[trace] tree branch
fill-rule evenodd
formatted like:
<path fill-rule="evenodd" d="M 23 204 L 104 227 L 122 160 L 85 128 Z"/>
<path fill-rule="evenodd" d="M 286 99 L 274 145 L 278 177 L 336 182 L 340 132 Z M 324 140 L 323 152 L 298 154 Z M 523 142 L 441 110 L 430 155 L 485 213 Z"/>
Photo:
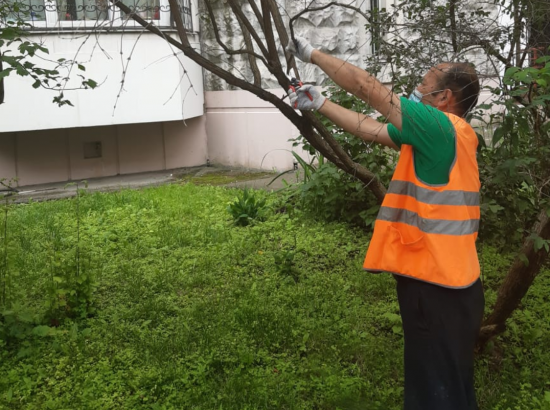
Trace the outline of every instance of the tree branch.
<path fill-rule="evenodd" d="M 451 38 L 452 46 L 454 53 L 458 52 L 457 38 L 456 29 L 456 4 L 457 0 L 451 0 L 449 6 L 449 12 L 451 31 Z"/>
<path fill-rule="evenodd" d="M 268 0 L 268 2 L 273 19 L 283 50 L 287 50 L 286 49 L 289 43 L 289 39 L 285 25 L 277 4 L 275 0 Z M 295 60 L 292 54 L 288 54 L 288 58 L 285 51 L 286 67 L 286 73 L 288 74 L 291 68 L 293 69 L 295 74 L 295 78 L 300 79 Z"/>
<path fill-rule="evenodd" d="M 240 8 L 239 4 L 236 3 L 236 0 L 227 0 L 234 14 L 241 19 L 243 23 L 246 27 L 251 35 L 254 39 L 261 51 L 264 57 L 269 60 L 269 53 L 256 31 L 250 22 L 246 17 Z M 271 72 L 271 66 L 267 65 L 268 68 Z"/>
<path fill-rule="evenodd" d="M 249 62 L 251 58 L 252 58 L 256 67 L 255 57 L 259 59 L 267 66 L 267 62 L 264 57 L 254 52 L 252 43 L 247 43 L 247 40 L 250 40 L 250 34 L 238 16 L 237 19 L 241 28 L 245 42 L 246 48 L 245 50 L 233 50 L 228 47 L 222 40 L 220 36 L 220 31 L 211 5 L 209 0 L 204 0 L 207 10 L 213 26 L 213 31 L 217 42 L 228 55 L 238 55 L 249 54 Z"/>
<path fill-rule="evenodd" d="M 257 64 L 256 61 L 255 53 L 253 53 L 253 45 L 251 37 L 246 27 L 238 17 L 238 21 L 242 32 L 245 45 L 248 51 L 250 51 L 248 58 L 251 70 L 253 74 L 254 80 L 254 86 L 261 87 L 262 78 L 261 77 L 261 73 Z M 265 61 L 259 56 L 260 59 L 267 65 Z"/>

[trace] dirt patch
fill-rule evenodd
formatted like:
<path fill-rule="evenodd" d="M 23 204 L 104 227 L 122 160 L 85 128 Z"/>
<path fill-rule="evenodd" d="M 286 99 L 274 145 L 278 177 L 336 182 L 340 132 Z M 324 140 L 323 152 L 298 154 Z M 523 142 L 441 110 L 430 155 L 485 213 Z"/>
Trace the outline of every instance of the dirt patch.
<path fill-rule="evenodd" d="M 183 183 L 192 183 L 198 185 L 209 185 L 218 186 L 267 178 L 273 178 L 278 174 L 269 172 L 265 172 L 229 169 L 225 170 L 213 169 L 209 172 L 207 168 L 193 175 L 183 175 L 179 176 L 179 181 Z"/>

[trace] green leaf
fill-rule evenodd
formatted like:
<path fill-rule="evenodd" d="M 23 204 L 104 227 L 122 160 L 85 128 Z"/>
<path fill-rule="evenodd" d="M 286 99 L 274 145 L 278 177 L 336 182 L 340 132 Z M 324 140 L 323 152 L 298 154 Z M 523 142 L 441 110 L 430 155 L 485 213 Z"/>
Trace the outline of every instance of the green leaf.
<path fill-rule="evenodd" d="M 525 267 L 528 267 L 529 265 L 529 261 L 526 255 L 522 253 L 522 254 L 519 255 L 519 260 L 523 263 Z"/>
<path fill-rule="evenodd" d="M 84 65 L 78 64 L 78 69 L 82 71 L 85 71 L 86 69 Z"/>
<path fill-rule="evenodd" d="M 545 242 L 544 239 L 539 236 L 535 236 L 531 239 L 533 239 L 533 242 L 535 251 L 539 251 L 543 247 Z"/>
<path fill-rule="evenodd" d="M 36 89 L 40 87 L 41 85 L 41 81 L 37 79 L 33 84 L 32 87 Z"/>
<path fill-rule="evenodd" d="M 32 333 L 40 337 L 44 337 L 50 335 L 50 334 L 52 330 L 49 326 L 38 326 L 33 329 Z"/>
<path fill-rule="evenodd" d="M 3 27 L 0 33 L 1 38 L 7 40 L 14 40 L 17 36 L 19 34 L 17 30 L 15 28 L 9 27 Z"/>
<path fill-rule="evenodd" d="M 87 79 L 89 80 L 83 82 L 83 85 L 86 87 L 92 88 L 92 89 L 96 88 L 98 84 L 94 80 L 90 79 Z"/>
<path fill-rule="evenodd" d="M 12 68 L 8 68 L 0 72 L 0 79 L 7 77 L 14 69 Z"/>

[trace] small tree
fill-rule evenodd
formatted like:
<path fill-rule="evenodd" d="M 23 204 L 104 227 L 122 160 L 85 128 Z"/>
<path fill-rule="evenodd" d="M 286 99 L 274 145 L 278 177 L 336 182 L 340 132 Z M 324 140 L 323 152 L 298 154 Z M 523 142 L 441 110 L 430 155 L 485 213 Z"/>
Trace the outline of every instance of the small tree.
<path fill-rule="evenodd" d="M 219 22 L 215 16 L 215 0 L 203 0 L 207 24 L 211 25 L 217 42 L 228 58 L 245 57 L 253 76 L 249 79 L 238 75 L 235 71 L 205 57 L 191 46 L 179 10 L 177 0 L 170 0 L 171 13 L 179 36 L 179 41 L 140 17 L 119 0 L 112 0 L 115 5 L 149 31 L 160 36 L 196 63 L 234 87 L 249 91 L 278 108 L 299 130 L 308 144 L 343 171 L 359 179 L 381 203 L 386 191 L 376 174 L 354 161 L 333 135 L 314 114 L 307 112 L 297 113 L 279 97 L 261 88 L 262 76 L 259 67 L 263 66 L 282 88 L 288 89 L 289 83 L 284 68 L 292 69 L 298 77 L 296 64 L 291 56 L 279 54 L 278 44 L 285 48 L 294 36 L 294 21 L 330 7 L 352 10 L 365 18 L 375 53 L 366 60 L 367 70 L 392 83 L 395 93 L 409 93 L 427 69 L 442 61 L 466 60 L 473 63 L 489 82 L 486 89 L 493 93 L 493 103 L 485 104 L 472 116 L 481 128 L 484 124 L 492 135 L 492 143 L 486 146 L 480 134 L 480 143 L 484 146 L 480 159 L 483 186 L 494 188 L 495 193 L 484 188 L 483 220 L 488 220 L 481 234 L 487 236 L 490 230 L 502 236 L 510 225 L 519 232 L 518 241 L 523 241 L 517 256 L 499 290 L 496 305 L 484 323 L 480 337 L 481 345 L 504 329 L 506 321 L 517 307 L 547 258 L 550 238 L 550 223 L 548 217 L 548 197 L 550 193 L 549 140 L 550 63 L 540 53 L 547 49 L 550 6 L 546 0 L 487 0 L 483 3 L 457 0 L 437 1 L 403 0 L 385 10 L 375 9 L 365 12 L 353 5 L 332 1 L 303 3 L 303 8 L 289 17 L 275 0 L 225 0 L 226 13 L 239 22 L 240 30 L 232 36 L 240 36 L 242 47 L 234 49 L 225 44 L 219 34 Z M 522 217 L 502 223 L 505 208 L 510 216 L 523 212 Z"/>

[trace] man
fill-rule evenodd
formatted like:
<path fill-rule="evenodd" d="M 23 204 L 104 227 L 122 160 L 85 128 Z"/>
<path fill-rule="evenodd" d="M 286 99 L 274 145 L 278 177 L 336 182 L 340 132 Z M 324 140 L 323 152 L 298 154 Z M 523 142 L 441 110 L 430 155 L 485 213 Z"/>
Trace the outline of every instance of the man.
<path fill-rule="evenodd" d="M 397 281 L 397 291 L 404 332 L 405 354 L 405 410 L 477 410 L 473 377 L 474 349 L 484 310 L 484 299 L 475 244 L 479 222 L 479 176 L 476 158 L 477 136 L 464 118 L 477 103 L 479 92 L 479 81 L 474 69 L 465 63 L 444 63 L 430 69 L 409 99 L 395 95 L 368 72 L 313 48 L 304 38 L 297 38 L 287 49 L 303 62 L 317 64 L 336 84 L 365 101 L 387 118 L 389 124 L 382 124 L 373 119 L 343 108 L 327 100 L 313 87 L 306 85 L 291 93 L 291 104 L 299 110 L 316 110 L 347 131 L 367 141 L 376 142 L 400 151 L 400 157 L 386 196 L 379 213 L 364 264 L 366 271 L 393 273 Z"/>

